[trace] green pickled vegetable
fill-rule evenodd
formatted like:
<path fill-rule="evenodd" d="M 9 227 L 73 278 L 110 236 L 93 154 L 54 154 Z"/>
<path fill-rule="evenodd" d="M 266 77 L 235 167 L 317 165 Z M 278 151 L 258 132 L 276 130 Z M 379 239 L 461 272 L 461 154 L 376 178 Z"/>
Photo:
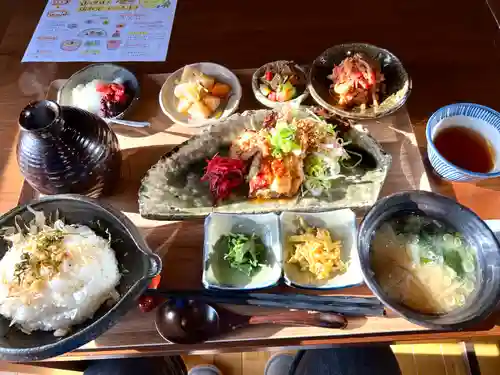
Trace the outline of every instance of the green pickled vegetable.
<path fill-rule="evenodd" d="M 253 234 L 250 235 L 238 233 L 230 233 L 227 235 L 223 235 L 216 244 L 216 246 L 223 246 L 225 251 L 224 254 L 224 260 L 228 261 L 231 268 L 239 270 L 249 276 L 251 276 L 257 272 L 264 265 L 266 256 L 266 248 L 262 241 L 257 235 Z"/>

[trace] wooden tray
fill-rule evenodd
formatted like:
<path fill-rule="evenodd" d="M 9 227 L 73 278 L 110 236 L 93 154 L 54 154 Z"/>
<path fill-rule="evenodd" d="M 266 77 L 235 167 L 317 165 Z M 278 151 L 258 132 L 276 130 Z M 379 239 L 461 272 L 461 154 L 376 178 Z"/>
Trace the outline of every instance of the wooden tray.
<path fill-rule="evenodd" d="M 201 288 L 203 231 L 202 221 L 169 222 L 147 220 L 138 215 L 137 194 L 142 176 L 165 152 L 201 130 L 175 125 L 162 113 L 158 103 L 159 91 L 168 74 L 146 75 L 141 81 L 142 97 L 129 119 L 148 120 L 153 124 L 149 129 L 139 129 L 116 125 L 112 125 L 118 136 L 124 157 L 122 176 L 115 195 L 104 200 L 120 209 L 140 228 L 151 248 L 163 255 L 162 287 L 180 289 Z M 390 340 L 401 334 L 426 330 L 398 317 L 384 318 L 351 319 L 346 330 L 269 326 L 239 330 L 219 340 L 188 347 L 166 343 L 157 333 L 154 326 L 154 313 L 145 314 L 138 311 L 132 311 L 115 326 L 96 340 L 70 353 L 65 354 L 61 359 L 79 359 L 82 355 L 100 357 L 186 351 L 213 350 L 239 350 L 263 346 L 270 347 L 326 344 L 332 342 L 351 342 L 372 341 L 375 336 L 384 340 Z M 381 196 L 404 190 L 430 190 L 430 184 L 417 145 L 414 133 L 406 109 L 402 109 L 393 115 L 376 121 L 361 122 L 392 156 L 392 165 Z M 254 98 L 251 89 L 251 77 L 253 70 L 236 71 L 243 88 L 243 97 L 239 111 L 261 107 Z M 362 286 L 322 294 L 349 294 L 366 295 L 371 293 L 368 288 Z M 38 196 L 26 182 L 22 191 L 20 203 L 24 203 Z M 55 80 L 49 87 L 47 98 L 55 100 L 57 92 L 65 80 Z M 297 292 L 299 290 L 280 285 L 275 291 Z M 245 306 L 245 312 L 250 313 L 249 308 Z"/>

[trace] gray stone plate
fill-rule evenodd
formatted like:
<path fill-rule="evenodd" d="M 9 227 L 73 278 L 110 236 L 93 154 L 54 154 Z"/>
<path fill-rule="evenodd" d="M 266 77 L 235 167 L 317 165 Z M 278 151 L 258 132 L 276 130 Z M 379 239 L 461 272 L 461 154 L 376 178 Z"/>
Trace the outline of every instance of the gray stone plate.
<path fill-rule="evenodd" d="M 367 133 L 350 127 L 343 135 L 352 141 L 353 147 L 365 154 L 362 165 L 350 171 L 344 171 L 346 177 L 338 179 L 336 186 L 329 191 L 328 195 L 317 197 L 297 195 L 288 199 L 251 200 L 242 195 L 231 198 L 216 206 L 212 206 L 212 199 L 207 183 L 200 181 L 207 160 L 222 150 L 227 149 L 232 141 L 245 129 L 259 130 L 263 120 L 273 110 L 256 110 L 234 115 L 222 122 L 209 128 L 201 134 L 190 139 L 165 155 L 147 173 L 143 179 L 139 194 L 139 209 L 143 217 L 156 220 L 178 220 L 204 217 L 213 212 L 228 213 L 260 213 L 290 211 L 317 212 L 343 208 L 363 208 L 371 206 L 377 199 L 391 163 L 391 156 L 384 152 L 379 143 Z M 307 117 L 307 113 L 302 106 L 298 113 L 299 117 Z"/>

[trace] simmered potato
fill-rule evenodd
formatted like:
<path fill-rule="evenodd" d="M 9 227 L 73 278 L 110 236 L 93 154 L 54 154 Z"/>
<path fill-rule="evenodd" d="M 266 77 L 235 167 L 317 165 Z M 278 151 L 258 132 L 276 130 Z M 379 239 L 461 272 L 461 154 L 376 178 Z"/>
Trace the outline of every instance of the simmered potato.
<path fill-rule="evenodd" d="M 181 113 L 188 113 L 193 119 L 206 119 L 213 115 L 217 109 L 221 106 L 222 99 L 226 98 L 231 91 L 231 87 L 225 83 L 216 82 L 215 78 L 201 72 L 191 67 L 187 66 L 183 70 L 180 82 L 174 87 L 174 94 L 178 101 L 176 106 L 176 110 Z"/>

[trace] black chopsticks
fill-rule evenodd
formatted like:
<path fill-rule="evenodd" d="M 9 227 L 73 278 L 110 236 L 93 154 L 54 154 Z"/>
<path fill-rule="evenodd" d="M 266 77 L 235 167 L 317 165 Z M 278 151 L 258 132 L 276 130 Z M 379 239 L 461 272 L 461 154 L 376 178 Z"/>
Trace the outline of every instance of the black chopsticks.
<path fill-rule="evenodd" d="M 385 312 L 383 304 L 376 297 L 340 296 L 331 296 L 296 294 L 277 294 L 239 291 L 207 290 L 174 290 L 148 289 L 145 293 L 145 295 L 167 298 L 188 299 L 192 299 L 202 301 L 208 303 L 215 303 L 241 305 L 249 305 L 262 307 L 307 310 L 335 313 L 351 316 L 384 316 Z"/>

